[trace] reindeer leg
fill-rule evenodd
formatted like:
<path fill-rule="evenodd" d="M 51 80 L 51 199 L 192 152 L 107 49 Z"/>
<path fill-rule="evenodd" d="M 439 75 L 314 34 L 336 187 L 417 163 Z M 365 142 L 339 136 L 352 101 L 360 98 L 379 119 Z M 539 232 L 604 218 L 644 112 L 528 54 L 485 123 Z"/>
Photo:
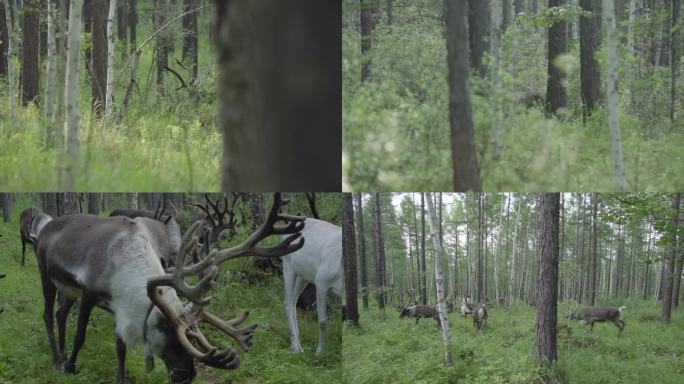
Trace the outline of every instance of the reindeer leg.
<path fill-rule="evenodd" d="M 54 305 L 56 293 L 56 287 L 48 277 L 43 273 L 43 269 L 41 267 L 41 277 L 44 299 L 44 313 L 43 315 L 52 355 L 52 364 L 53 368 L 58 369 L 61 367 L 62 361 L 62 357 L 58 350 L 54 335 Z"/>
<path fill-rule="evenodd" d="M 130 382 L 126 376 L 125 363 L 126 349 L 126 345 L 122 339 L 117 335 L 116 340 L 116 351 L 118 364 L 117 367 L 117 384 L 130 384 Z"/>
<path fill-rule="evenodd" d="M 322 284 L 316 286 L 317 305 L 317 310 L 319 333 L 319 338 L 315 356 L 320 357 L 323 353 L 325 345 L 326 324 L 327 320 L 327 292 L 324 288 Z"/>
<path fill-rule="evenodd" d="M 25 266 L 25 260 L 26 244 L 23 238 L 22 237 L 21 243 L 22 241 L 22 254 L 21 265 L 22 267 Z"/>
<path fill-rule="evenodd" d="M 86 330 L 90 315 L 96 301 L 94 297 L 88 295 L 84 295 L 81 301 L 78 318 L 76 334 L 74 340 L 74 342 L 70 356 L 68 360 L 62 364 L 62 371 L 66 373 L 75 373 L 75 366 L 77 355 L 85 340 Z"/>
<path fill-rule="evenodd" d="M 291 268 L 287 259 L 283 264 L 284 285 L 285 293 L 284 308 L 287 316 L 290 333 L 292 351 L 299 353 L 304 352 L 299 339 L 298 326 L 296 316 L 296 302 L 299 296 L 305 288 L 305 284 L 302 279 L 297 276 Z"/>
<path fill-rule="evenodd" d="M 59 352 L 63 359 L 65 359 L 65 332 L 66 324 L 69 312 L 76 300 L 68 297 L 61 293 L 60 298 L 60 304 L 56 314 L 58 328 L 58 332 Z"/>

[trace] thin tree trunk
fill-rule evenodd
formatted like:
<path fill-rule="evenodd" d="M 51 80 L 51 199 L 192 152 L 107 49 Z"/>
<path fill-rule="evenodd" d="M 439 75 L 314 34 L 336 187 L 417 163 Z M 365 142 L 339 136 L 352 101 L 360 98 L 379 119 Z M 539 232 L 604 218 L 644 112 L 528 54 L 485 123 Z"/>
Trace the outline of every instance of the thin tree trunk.
<path fill-rule="evenodd" d="M 509 270 L 510 274 L 508 284 L 508 303 L 509 323 L 512 323 L 512 314 L 513 292 L 513 284 L 515 277 L 515 268 L 516 258 L 517 242 L 518 226 L 520 215 L 521 201 L 519 201 L 520 198 L 518 194 L 517 202 L 516 219 L 514 227 L 514 232 L 512 244 L 512 257 L 510 261 Z"/>
<path fill-rule="evenodd" d="M 129 32 L 130 46 L 131 52 L 135 51 L 137 44 L 137 0 L 129 0 L 129 9 L 128 22 Z"/>
<path fill-rule="evenodd" d="M 10 25 L 6 20 L 7 13 L 4 2 L 0 2 L 0 21 L 0 77 L 7 76 L 8 64 L 7 45 L 8 39 L 8 26 Z"/>
<path fill-rule="evenodd" d="M 621 144 L 617 98 L 617 38 L 614 5 L 614 0 L 604 0 L 604 6 L 603 13 L 607 30 L 607 53 L 608 74 L 607 87 L 608 99 L 609 121 L 611 136 L 612 157 L 613 161 L 614 175 L 618 189 L 621 191 L 626 191 L 627 187 L 624 171 L 623 157 Z"/>
<path fill-rule="evenodd" d="M 47 57 L 46 70 L 45 99 L 44 106 L 47 123 L 46 136 L 47 142 L 51 144 L 54 140 L 54 132 L 52 132 L 54 100 L 55 84 L 56 45 L 55 34 L 56 30 L 55 25 L 55 5 L 53 0 L 47 0 Z"/>
<path fill-rule="evenodd" d="M 384 245 L 382 231 L 382 226 L 380 197 L 380 193 L 375 193 L 374 200 L 374 217 L 375 215 L 374 226 L 375 252 L 376 271 L 376 301 L 377 299 L 379 309 L 384 310 L 385 305 L 384 292 L 385 288 L 384 283 L 385 278 L 384 273 Z"/>
<path fill-rule="evenodd" d="M 442 259 L 442 245 L 440 239 L 432 195 L 428 193 L 427 198 L 428 213 L 432 237 L 435 253 L 435 263 L 434 263 L 438 313 L 441 325 L 444 347 L 444 355 L 446 365 L 453 365 L 453 358 L 449 349 L 451 343 L 451 339 L 446 308 Z"/>
<path fill-rule="evenodd" d="M 427 305 L 427 284 L 426 280 L 427 276 L 426 267 L 426 260 L 425 237 L 425 197 L 424 193 L 421 193 L 421 241 L 420 246 L 421 256 L 421 267 L 419 272 L 420 286 L 420 296 L 422 305 Z"/>
<path fill-rule="evenodd" d="M 13 46 L 14 32 L 14 24 L 12 16 L 12 9 L 8 0 L 3 0 L 5 11 L 5 20 L 7 27 L 7 66 L 8 88 L 8 104 L 11 117 L 15 116 L 16 104 L 16 100 L 15 96 L 16 88 L 13 66 L 14 56 Z"/>
<path fill-rule="evenodd" d="M 490 1 L 468 1 L 468 20 L 469 32 L 467 36 L 469 37 L 470 57 L 471 67 L 477 71 L 480 77 L 486 77 L 486 66 L 484 62 L 484 58 L 489 48 L 490 28 L 491 18 Z M 465 3 L 465 1 L 451 1 L 451 3 Z M 468 52 L 466 49 L 460 52 Z M 455 5 L 449 4 L 452 8 Z M 465 9 L 461 9 L 463 12 Z"/>
<path fill-rule="evenodd" d="M 128 194 L 128 201 L 129 199 L 128 207 L 131 209 L 138 209 L 138 193 L 134 192 Z"/>
<path fill-rule="evenodd" d="M 548 28 L 548 71 L 547 92 L 546 96 L 547 100 L 547 109 L 549 113 L 555 114 L 559 108 L 565 107 L 566 102 L 565 91 L 563 85 L 564 73 L 561 68 L 557 65 L 556 60 L 561 54 L 565 53 L 566 49 L 565 35 L 566 21 L 558 20 Z M 553 7 L 562 5 L 562 0 L 549 0 L 549 7 Z"/>
<path fill-rule="evenodd" d="M 483 265 L 483 249 L 484 245 L 483 222 L 483 196 L 482 192 L 477 194 L 478 220 L 478 236 L 477 259 L 477 273 L 476 277 L 477 295 L 477 303 L 484 303 L 485 298 L 484 291 L 483 272 L 484 274 Z"/>
<path fill-rule="evenodd" d="M 597 253 L 597 218 L 598 200 L 597 193 L 594 192 L 592 195 L 592 201 L 593 205 L 592 210 L 592 241 L 591 245 L 592 249 L 591 254 L 592 262 L 591 269 L 592 275 L 590 279 L 590 287 L 588 305 L 593 306 L 594 305 L 596 286 Z"/>
<path fill-rule="evenodd" d="M 676 83 L 680 59 L 679 46 L 679 35 L 678 31 L 679 29 L 678 22 L 681 5 L 681 0 L 671 0 L 671 6 L 670 51 L 671 88 L 670 93 L 670 106 L 669 113 L 671 128 L 674 132 L 675 126 L 675 118 L 676 88 Z"/>
<path fill-rule="evenodd" d="M 352 322 L 353 325 L 359 326 L 359 315 L 357 305 L 357 293 L 355 237 L 353 202 L 351 193 L 342 193 L 343 201 L 343 216 L 342 220 L 343 224 L 343 251 L 345 278 L 346 296 L 346 308 L 345 319 Z"/>
<path fill-rule="evenodd" d="M 66 133 L 66 154 L 64 174 L 64 186 L 63 190 L 74 190 L 78 171 L 80 141 L 79 136 L 79 59 L 80 44 L 81 22 L 83 0 L 74 0 L 70 1 L 67 55 L 65 87 Z"/>
<path fill-rule="evenodd" d="M 110 121 L 113 110 L 113 90 L 114 84 L 113 79 L 115 44 L 113 32 L 113 27 L 116 10 L 116 0 L 110 0 L 109 12 L 107 22 L 107 38 L 108 46 L 107 55 L 106 84 L 105 117 L 106 122 Z"/>
<path fill-rule="evenodd" d="M 366 256 L 365 237 L 362 206 L 362 197 L 361 193 L 356 193 L 357 216 L 359 237 L 360 268 L 361 280 L 361 286 L 363 305 L 364 310 L 368 310 L 368 291 L 366 271 Z"/>
<path fill-rule="evenodd" d="M 190 71 L 193 80 L 197 77 L 198 63 L 198 36 L 197 13 L 188 13 L 183 19 L 183 28 L 184 32 L 182 56 L 184 62 L 189 62 Z M 187 12 L 193 9 L 197 8 L 197 0 L 183 0 L 184 7 L 184 11 Z"/>
<path fill-rule="evenodd" d="M 595 55 L 599 51 L 601 28 L 601 6 L 598 1 L 588 0 L 580 0 L 580 5 L 583 11 L 590 13 L 588 16 L 580 16 L 579 23 L 581 68 L 580 72 L 581 82 L 581 91 L 584 108 L 584 118 L 590 116 L 601 98 L 600 79 L 600 70 L 598 62 Z"/>
<path fill-rule="evenodd" d="M 39 90 L 39 43 L 40 39 L 39 16 L 39 2 L 36 0 L 24 0 L 24 4 L 21 11 L 22 29 L 22 69 L 21 76 L 22 104 L 26 105 L 31 102 L 38 102 Z"/>
<path fill-rule="evenodd" d="M 677 258 L 677 234 L 672 234 L 669 246 L 670 254 L 665 261 L 665 265 L 662 288 L 663 292 L 662 299 L 661 322 L 666 323 L 670 321 L 672 306 L 673 285 L 675 265 L 675 258 Z M 680 203 L 681 197 L 680 193 L 675 193 L 672 197 L 673 222 L 677 222 L 679 217 Z"/>
<path fill-rule="evenodd" d="M 558 258 L 559 222 L 559 193 L 546 193 L 542 195 L 541 210 L 541 218 L 539 222 L 539 232 L 541 237 L 539 242 L 540 258 L 538 277 L 538 293 L 536 303 L 535 345 L 538 357 L 545 365 L 554 365 L 557 359 L 556 337 L 557 327 Z"/>
<path fill-rule="evenodd" d="M 3 220 L 6 224 L 11 222 L 11 205 L 12 207 L 11 194 L 9 193 L 0 193 L 0 204 L 2 207 L 2 212 Z"/>

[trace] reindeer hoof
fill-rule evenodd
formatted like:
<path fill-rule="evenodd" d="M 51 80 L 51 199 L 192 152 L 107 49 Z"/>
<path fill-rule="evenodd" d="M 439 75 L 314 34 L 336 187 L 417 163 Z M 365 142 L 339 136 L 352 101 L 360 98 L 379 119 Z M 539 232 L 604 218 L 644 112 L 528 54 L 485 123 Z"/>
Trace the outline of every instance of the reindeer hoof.
<path fill-rule="evenodd" d="M 61 369 L 63 373 L 72 374 L 74 374 L 76 370 L 75 367 L 75 363 L 72 363 L 68 361 L 67 361 L 63 363 Z"/>
<path fill-rule="evenodd" d="M 300 344 L 294 344 L 291 346 L 291 350 L 296 353 L 303 353 L 304 351 Z"/>

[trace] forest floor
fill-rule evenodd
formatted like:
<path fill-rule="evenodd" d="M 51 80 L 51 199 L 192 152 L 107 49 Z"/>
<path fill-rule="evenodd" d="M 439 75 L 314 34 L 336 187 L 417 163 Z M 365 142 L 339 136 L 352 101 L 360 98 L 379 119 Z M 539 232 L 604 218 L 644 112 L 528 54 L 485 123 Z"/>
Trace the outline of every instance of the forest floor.
<path fill-rule="evenodd" d="M 267 274 L 255 275 L 250 259 L 240 259 L 224 265 L 216 286 L 211 294 L 213 301 L 207 310 L 223 318 L 233 318 L 244 310 L 251 310 L 246 324 L 258 323 L 252 349 L 246 353 L 226 335 L 203 328 L 209 339 L 223 348 L 231 342 L 241 357 L 241 366 L 234 370 L 219 370 L 195 364 L 198 371 L 197 383 L 338 383 L 341 377 L 341 318 L 338 310 L 330 314 L 327 327 L 326 352 L 320 360 L 314 357 L 318 334 L 315 313 L 298 313 L 300 335 L 305 354 L 293 354 L 290 350 L 289 330 L 282 305 L 283 295 L 282 276 Z M 85 343 L 79 354 L 77 362 L 77 375 L 66 375 L 52 369 L 48 342 L 42 317 L 43 303 L 39 275 L 33 250 L 28 249 L 26 267 L 20 267 L 21 245 L 18 233 L 18 215 L 23 207 L 16 205 L 13 223 L 0 223 L 0 272 L 8 275 L 0 281 L 0 307 L 4 309 L 0 316 L 0 383 L 52 383 L 77 384 L 114 383 L 116 367 L 115 340 L 113 317 L 104 310 L 95 309 L 90 319 Z M 161 359 L 155 358 L 155 369 L 147 374 L 145 370 L 145 360 L 142 345 L 128 349 L 126 361 L 129 379 L 138 384 L 167 382 L 166 370 Z M 67 352 L 72 344 L 76 318 L 72 312 L 67 325 Z"/>
<path fill-rule="evenodd" d="M 445 367 L 442 335 L 433 319 L 421 319 L 418 324 L 411 318 L 400 319 L 397 311 L 390 306 L 383 312 L 371 305 L 370 311 L 360 310 L 361 329 L 344 327 L 343 369 L 346 382 L 358 384 L 367 383 L 541 383 L 544 372 L 536 365 L 534 353 L 535 308 L 525 305 L 514 305 L 510 318 L 506 308 L 489 308 L 488 329 L 481 333 L 474 329 L 471 317 L 465 318 L 457 312 L 449 313 L 449 321 L 455 365 Z M 623 316 L 627 323 L 622 337 L 618 337 L 618 329 L 610 323 L 597 323 L 592 334 L 582 324 L 564 318 L 570 307 L 567 302 L 561 303 L 559 311 L 558 355 L 560 371 L 565 383 L 684 383 L 684 310 L 682 306 L 672 314 L 672 324 L 666 325 L 659 323 L 660 308 L 651 301 L 630 301 L 618 304 L 627 306 Z"/>

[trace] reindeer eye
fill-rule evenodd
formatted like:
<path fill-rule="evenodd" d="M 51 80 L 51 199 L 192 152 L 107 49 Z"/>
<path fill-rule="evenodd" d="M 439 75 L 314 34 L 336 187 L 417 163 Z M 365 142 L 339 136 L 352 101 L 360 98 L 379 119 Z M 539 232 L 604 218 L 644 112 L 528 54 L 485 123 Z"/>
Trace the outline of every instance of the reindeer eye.
<path fill-rule="evenodd" d="M 164 294 L 163 293 L 163 292 L 162 288 L 157 288 L 159 296 L 160 295 Z"/>

